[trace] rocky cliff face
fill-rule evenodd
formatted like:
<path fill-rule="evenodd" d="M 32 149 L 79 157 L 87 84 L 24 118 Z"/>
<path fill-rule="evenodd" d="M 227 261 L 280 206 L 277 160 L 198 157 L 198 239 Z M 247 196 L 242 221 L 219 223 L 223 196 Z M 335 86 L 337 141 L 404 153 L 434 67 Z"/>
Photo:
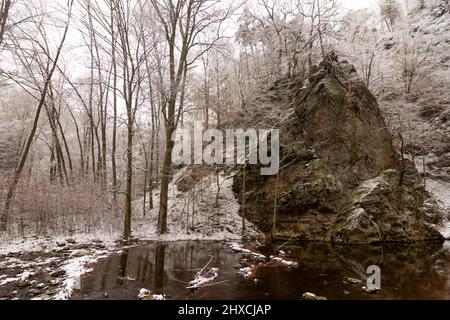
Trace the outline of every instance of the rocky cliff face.
<path fill-rule="evenodd" d="M 438 214 L 433 206 L 423 205 L 429 196 L 423 188 L 421 180 L 414 166 L 396 152 L 375 98 L 356 74 L 355 68 L 345 61 L 339 62 L 335 54 L 331 54 L 318 66 L 314 67 L 309 77 L 290 86 L 283 99 L 272 99 L 269 103 L 287 111 L 294 109 L 295 113 L 281 125 L 281 170 L 278 177 L 261 177 L 257 168 L 246 169 L 246 216 L 266 231 L 271 230 L 275 199 L 277 199 L 277 238 L 281 240 L 322 241 L 355 244 L 406 241 L 441 240 L 441 235 L 428 224 L 429 218 Z M 242 192 L 242 172 L 235 178 L 235 191 Z"/>

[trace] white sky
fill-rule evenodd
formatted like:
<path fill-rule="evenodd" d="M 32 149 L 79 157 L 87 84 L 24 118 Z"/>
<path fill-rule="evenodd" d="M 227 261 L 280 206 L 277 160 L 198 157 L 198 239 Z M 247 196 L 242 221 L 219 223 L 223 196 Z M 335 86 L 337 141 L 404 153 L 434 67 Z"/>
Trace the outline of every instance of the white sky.
<path fill-rule="evenodd" d="M 340 0 L 341 4 L 346 7 L 350 9 L 370 8 L 376 8 L 378 5 L 378 1 L 376 0 Z"/>

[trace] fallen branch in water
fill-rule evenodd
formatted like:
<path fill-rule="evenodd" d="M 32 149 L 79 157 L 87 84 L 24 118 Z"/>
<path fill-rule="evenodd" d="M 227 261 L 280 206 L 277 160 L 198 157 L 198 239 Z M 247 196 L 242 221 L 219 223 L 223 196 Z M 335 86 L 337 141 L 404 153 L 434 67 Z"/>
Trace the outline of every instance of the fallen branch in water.
<path fill-rule="evenodd" d="M 229 280 L 223 280 L 225 281 L 215 282 L 217 283 L 206 284 L 201 286 L 195 289 L 197 289 L 203 288 L 210 287 L 218 285 L 229 282 Z"/>
<path fill-rule="evenodd" d="M 210 261 L 198 272 L 194 280 L 193 280 L 188 284 L 187 289 L 191 290 L 198 289 L 204 287 L 209 283 L 213 281 L 217 278 L 219 269 L 217 268 L 212 268 L 205 273 L 204 272 L 209 265 L 210 265 L 214 258 L 215 257 L 211 257 Z"/>
<path fill-rule="evenodd" d="M 276 249 L 278 250 L 276 251 L 279 251 L 285 246 L 289 244 L 289 242 L 286 242 L 284 243 Z"/>

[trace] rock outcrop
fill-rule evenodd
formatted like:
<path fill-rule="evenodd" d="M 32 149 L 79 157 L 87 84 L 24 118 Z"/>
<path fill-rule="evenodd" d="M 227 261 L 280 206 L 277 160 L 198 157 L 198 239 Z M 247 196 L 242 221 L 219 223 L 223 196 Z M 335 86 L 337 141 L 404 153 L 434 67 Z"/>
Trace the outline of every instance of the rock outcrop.
<path fill-rule="evenodd" d="M 424 208 L 424 203 L 429 197 L 415 168 L 408 160 L 402 159 L 395 148 L 375 98 L 358 76 L 354 67 L 346 61 L 339 62 L 335 54 L 331 52 L 320 65 L 314 67 L 306 80 L 295 82 L 284 96 L 278 100 L 271 99 L 270 103 L 288 112 L 293 109 L 295 113 L 280 126 L 281 136 L 281 170 L 278 177 L 261 177 L 257 168 L 246 168 L 246 216 L 268 233 L 272 228 L 275 198 L 277 201 L 277 215 L 276 238 L 281 240 L 322 241 L 351 244 L 362 244 L 434 240 L 441 241 L 442 237 L 429 223 L 431 217 L 438 215 L 437 209 Z M 242 192 L 242 174 L 236 174 L 235 191 Z"/>

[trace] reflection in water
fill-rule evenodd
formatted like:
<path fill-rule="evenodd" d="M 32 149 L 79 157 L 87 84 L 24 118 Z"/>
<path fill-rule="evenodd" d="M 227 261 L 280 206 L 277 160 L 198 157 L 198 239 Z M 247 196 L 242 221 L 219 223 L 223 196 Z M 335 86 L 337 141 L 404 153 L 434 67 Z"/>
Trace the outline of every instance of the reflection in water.
<path fill-rule="evenodd" d="M 136 299 L 138 293 L 141 288 L 147 288 L 156 293 L 167 295 L 171 299 L 299 299 L 304 292 L 312 292 L 330 299 L 449 299 L 450 246 L 425 243 L 410 245 L 393 245 L 381 247 L 355 246 L 351 247 L 335 247 L 328 244 L 313 243 L 296 246 L 284 246 L 283 250 L 300 264 L 297 269 L 270 265 L 261 266 L 256 273 L 257 281 L 240 277 L 234 267 L 242 261 L 243 256 L 230 251 L 227 245 L 219 242 L 177 242 L 164 244 L 155 243 L 126 250 L 120 255 L 107 258 L 96 265 L 93 273 L 82 278 L 82 288 L 74 293 L 73 299 L 102 299 L 106 292 L 111 299 Z M 373 296 L 362 293 L 361 285 L 347 285 L 342 282 L 344 277 L 351 277 L 365 280 L 367 267 L 374 264 L 381 268 L 381 293 Z M 211 267 L 219 268 L 219 276 L 215 281 L 225 283 L 191 292 L 185 289 L 188 284 L 213 256 Z M 275 249 L 270 247 L 261 247 L 260 251 L 267 255 L 273 254 Z M 136 281 L 129 281 L 132 277 Z"/>
<path fill-rule="evenodd" d="M 126 249 L 120 257 L 119 272 L 119 273 L 120 278 L 124 278 L 128 275 L 126 273 L 127 269 L 128 257 L 129 253 Z"/>
<path fill-rule="evenodd" d="M 165 273 L 164 274 L 165 268 L 164 269 L 165 263 L 165 253 L 166 245 L 162 244 L 163 245 L 158 245 L 156 246 L 155 261 L 155 290 L 159 291 L 160 290 L 164 287 Z"/>

